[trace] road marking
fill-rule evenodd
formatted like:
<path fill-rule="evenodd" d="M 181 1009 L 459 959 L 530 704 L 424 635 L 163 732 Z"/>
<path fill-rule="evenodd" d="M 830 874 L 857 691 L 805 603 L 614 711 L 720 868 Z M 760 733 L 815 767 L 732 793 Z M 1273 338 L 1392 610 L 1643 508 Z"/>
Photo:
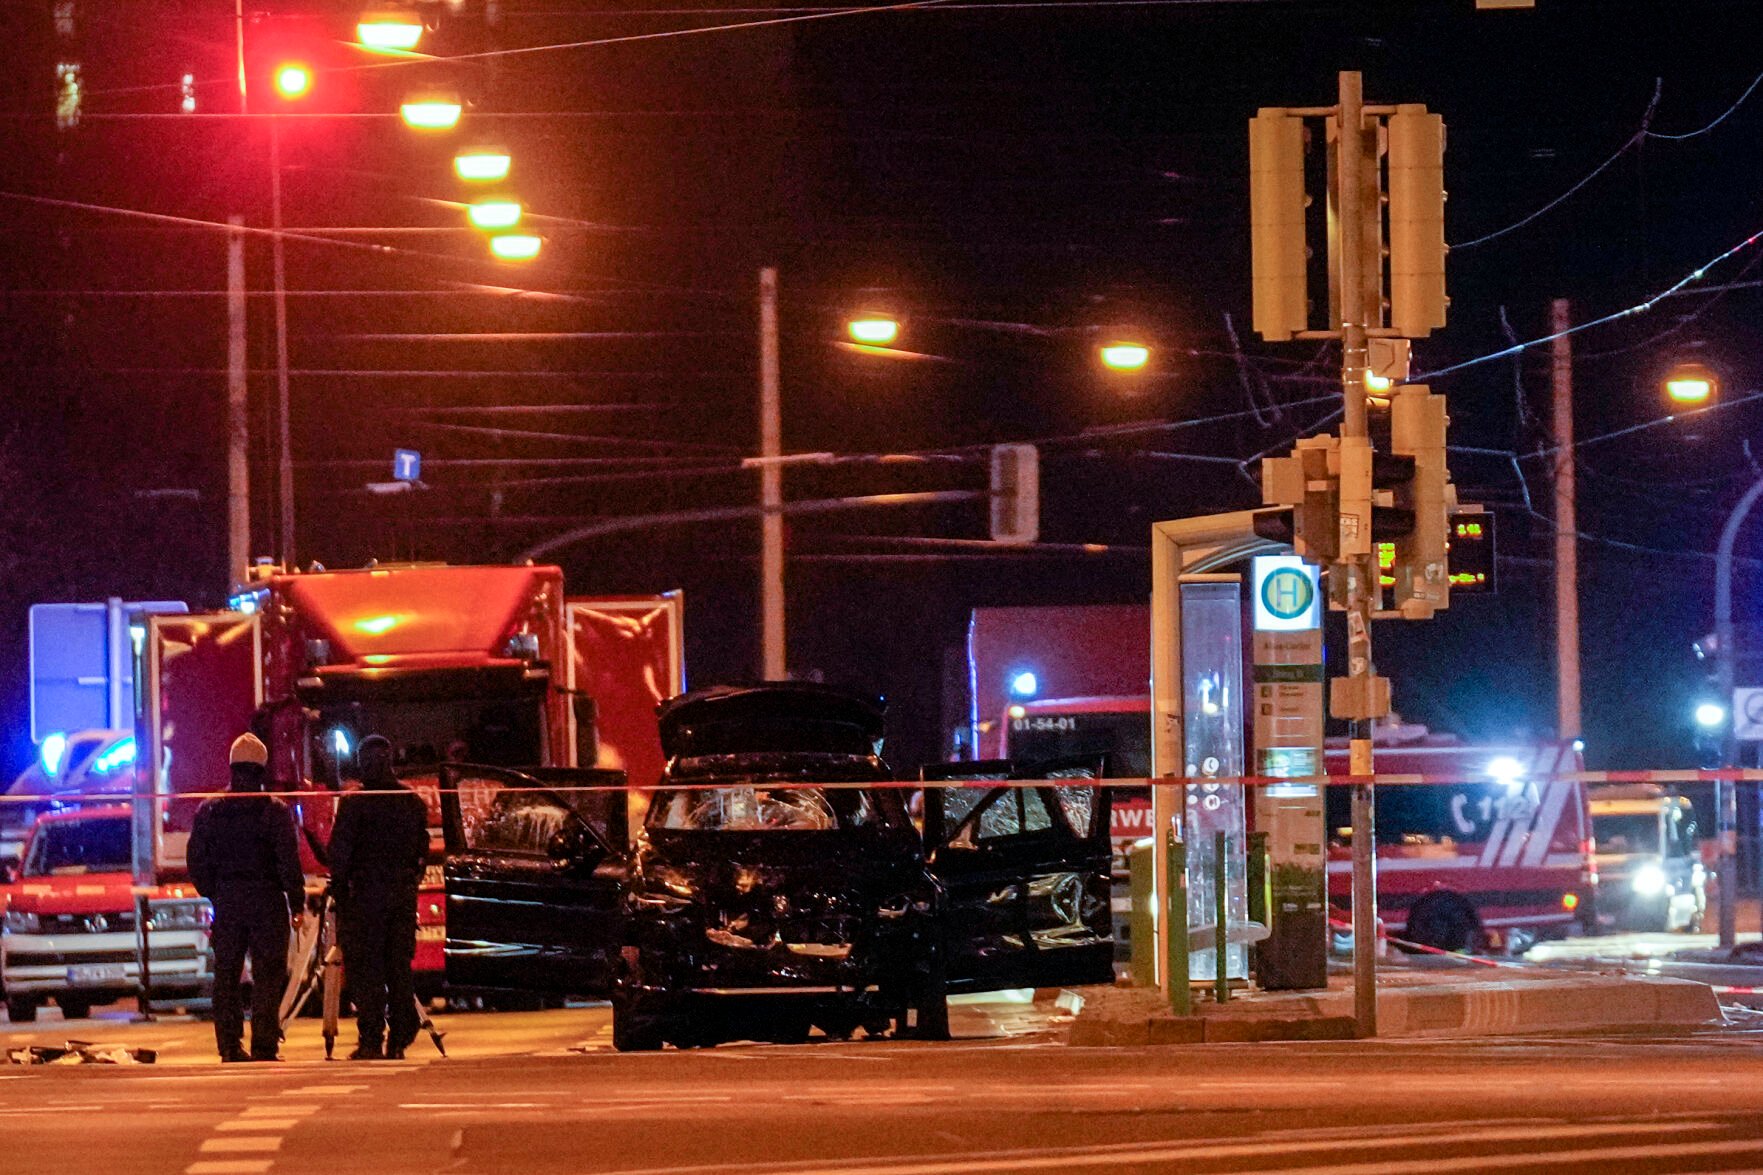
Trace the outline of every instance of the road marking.
<path fill-rule="evenodd" d="M 284 1140 L 278 1135 L 238 1138 L 212 1138 L 204 1140 L 198 1148 L 201 1153 L 231 1152 L 236 1153 L 279 1151 Z"/>
<path fill-rule="evenodd" d="M 368 1087 L 364 1085 L 351 1084 L 349 1085 L 319 1085 L 281 1091 L 283 1096 L 304 1096 L 345 1095 L 360 1091 Z"/>
<path fill-rule="evenodd" d="M 262 1131 L 288 1131 L 299 1123 L 300 1119 L 295 1117 L 272 1118 L 264 1117 L 250 1117 L 220 1123 L 213 1128 L 221 1132 Z"/>
<path fill-rule="evenodd" d="M 271 1117 L 306 1116 L 318 1112 L 320 1106 L 309 1104 L 276 1104 L 246 1107 L 240 1114 L 245 1117 Z"/>
<path fill-rule="evenodd" d="M 1281 1175 L 1403 1175 L 1408 1172 L 1427 1172 L 1478 1171 L 1596 1161 L 1604 1163 L 1654 1159 L 1671 1161 L 1674 1171 L 1685 1157 L 1763 1152 L 1763 1141 L 1748 1139 L 1696 1143 L 1668 1143 L 1646 1146 L 1588 1148 L 1527 1154 L 1489 1155 L 1382 1163 L 1349 1164 L 1302 1168 L 1280 1168 Z"/>
<path fill-rule="evenodd" d="M 269 1170 L 273 1160 L 219 1160 L 217 1161 L 198 1161 L 185 1168 L 185 1175 L 258 1175 Z"/>
<path fill-rule="evenodd" d="M 1333 1151 L 1361 1151 L 1412 1147 L 1416 1140 L 1400 1135 L 1378 1140 L 1349 1137 L 1197 1145 L 1195 1139 L 1169 1139 L 1016 1152 L 985 1152 L 923 1157 L 862 1156 L 844 1160 L 812 1160 L 797 1162 L 625 1169 L 615 1175 L 703 1175 L 740 1172 L 827 1172 L 839 1175 L 948 1175 L 952 1173 L 1012 1172 L 1181 1163 L 1217 1159 L 1264 1158 Z M 1600 1135 L 1661 1135 L 1720 1129 L 1720 1122 L 1699 1120 L 1678 1122 L 1574 1123 L 1429 1133 L 1423 1138 L 1426 1145 L 1587 1138 Z M 1522 1166 L 1557 1161 L 1570 1152 L 1551 1152 L 1541 1156 L 1532 1153 L 1378 1163 L 1312 1170 L 1309 1175 L 1374 1175 L 1381 1172 L 1475 1170 L 1494 1165 Z M 1687 1142 L 1584 1151 L 1585 1158 L 1624 1158 L 1630 1150 L 1649 1155 L 1689 1153 L 1694 1148 Z M 1699 1145 L 1717 1148 L 1712 1152 L 1763 1151 L 1763 1139 Z M 1281 1175 L 1297 1175 L 1282 1168 Z"/>

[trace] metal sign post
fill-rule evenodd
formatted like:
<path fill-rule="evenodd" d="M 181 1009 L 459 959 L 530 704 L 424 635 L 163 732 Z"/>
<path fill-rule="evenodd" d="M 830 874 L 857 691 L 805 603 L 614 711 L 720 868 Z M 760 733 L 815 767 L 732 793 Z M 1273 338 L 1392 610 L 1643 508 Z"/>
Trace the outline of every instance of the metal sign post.
<path fill-rule="evenodd" d="M 1319 568 L 1296 556 L 1257 556 L 1252 564 L 1255 774 L 1300 780 L 1324 775 L 1324 666 Z M 1324 805 L 1322 789 L 1314 783 L 1268 785 L 1255 793 L 1255 827 L 1268 836 L 1270 852 L 1270 937 L 1258 947 L 1258 980 L 1268 990 L 1323 988 L 1327 985 L 1327 919 Z"/>

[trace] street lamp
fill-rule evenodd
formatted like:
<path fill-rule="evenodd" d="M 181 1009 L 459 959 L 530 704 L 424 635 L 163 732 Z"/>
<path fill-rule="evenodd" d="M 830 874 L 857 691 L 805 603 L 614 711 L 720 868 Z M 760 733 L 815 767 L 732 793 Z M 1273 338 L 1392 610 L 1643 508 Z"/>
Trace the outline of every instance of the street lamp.
<path fill-rule="evenodd" d="M 460 151 L 454 158 L 454 170 L 459 179 L 469 182 L 494 182 L 506 179 L 511 169 L 511 156 L 507 151 L 497 147 L 481 146 Z"/>
<path fill-rule="evenodd" d="M 375 13 L 364 16 L 356 27 L 359 45 L 371 51 L 389 53 L 407 52 L 413 50 L 420 40 L 423 30 L 422 21 L 411 13 Z"/>
<path fill-rule="evenodd" d="M 1674 403 L 1690 406 L 1703 406 L 1718 396 L 1720 386 L 1718 375 L 1705 365 L 1697 363 L 1684 363 L 1676 366 L 1666 377 L 1662 385 L 1667 397 Z"/>
<path fill-rule="evenodd" d="M 471 224 L 477 228 L 493 230 L 512 228 L 522 220 L 523 210 L 520 202 L 505 198 L 492 198 L 478 201 L 467 206 L 467 214 Z"/>
<path fill-rule="evenodd" d="M 1150 357 L 1150 349 L 1142 343 L 1133 341 L 1113 341 L 1098 347 L 1098 355 L 1103 366 L 1112 371 L 1126 373 L 1142 371 L 1146 366 Z"/>
<path fill-rule="evenodd" d="M 288 62 L 277 66 L 273 74 L 273 85 L 278 94 L 285 100 L 293 101 L 306 97 L 311 91 L 313 84 L 313 71 L 308 65 L 296 62 Z"/>
<path fill-rule="evenodd" d="M 542 247 L 542 238 L 533 235 L 518 233 L 506 233 L 491 237 L 489 243 L 490 250 L 494 256 L 501 260 L 520 261 L 530 260 L 537 257 Z"/>
<path fill-rule="evenodd" d="M 892 315 L 880 313 L 862 313 L 851 318 L 847 323 L 847 334 L 852 341 L 860 345 L 884 347 L 890 346 L 898 340 L 901 329 L 901 323 Z"/>
<path fill-rule="evenodd" d="M 443 131 L 453 129 L 459 122 L 463 108 L 462 102 L 454 95 L 427 95 L 413 97 L 400 105 L 401 116 L 406 125 L 414 129 L 426 131 Z"/>

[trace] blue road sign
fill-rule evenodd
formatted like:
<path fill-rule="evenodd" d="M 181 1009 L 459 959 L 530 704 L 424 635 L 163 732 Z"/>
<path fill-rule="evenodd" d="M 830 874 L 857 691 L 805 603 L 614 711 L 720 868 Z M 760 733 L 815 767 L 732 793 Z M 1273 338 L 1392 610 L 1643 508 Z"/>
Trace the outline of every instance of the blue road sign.
<path fill-rule="evenodd" d="M 419 451 L 403 449 L 398 449 L 394 451 L 393 470 L 393 478 L 398 481 L 413 482 L 420 480 L 421 466 L 421 455 Z"/>

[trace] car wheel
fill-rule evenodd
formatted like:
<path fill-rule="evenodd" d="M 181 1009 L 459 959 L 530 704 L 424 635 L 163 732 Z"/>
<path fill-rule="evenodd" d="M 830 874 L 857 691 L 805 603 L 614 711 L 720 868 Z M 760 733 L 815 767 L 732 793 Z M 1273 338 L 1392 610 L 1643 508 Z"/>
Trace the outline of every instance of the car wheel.
<path fill-rule="evenodd" d="M 36 1000 L 26 997 L 9 997 L 6 1002 L 6 1006 L 9 1019 L 15 1023 L 27 1023 L 36 1021 L 39 1005 Z"/>
<path fill-rule="evenodd" d="M 1416 902 L 1409 915 L 1403 937 L 1414 944 L 1449 952 L 1466 952 L 1474 947 L 1481 931 L 1480 922 L 1473 906 L 1460 895 L 1448 892 L 1429 894 Z"/>
<path fill-rule="evenodd" d="M 614 992 L 612 1000 L 612 1033 L 614 1050 L 622 1052 L 657 1051 L 663 1046 L 663 1036 L 660 1023 L 656 1018 L 642 1013 L 636 1006 L 633 998 L 621 992 Z"/>
<path fill-rule="evenodd" d="M 60 1009 L 64 1018 L 69 1020 L 84 1019 L 90 1016 L 92 1008 L 92 1000 L 70 997 L 57 997 L 56 1002 Z"/>

